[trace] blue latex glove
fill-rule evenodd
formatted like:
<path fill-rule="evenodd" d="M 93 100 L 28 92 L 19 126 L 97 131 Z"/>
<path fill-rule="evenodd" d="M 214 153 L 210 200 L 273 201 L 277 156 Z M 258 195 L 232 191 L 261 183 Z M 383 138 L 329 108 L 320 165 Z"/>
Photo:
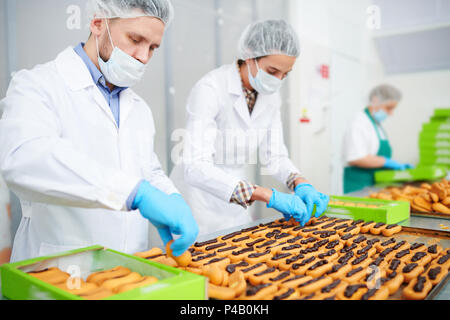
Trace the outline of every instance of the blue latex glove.
<path fill-rule="evenodd" d="M 289 220 L 293 217 L 297 221 L 303 226 L 308 222 L 307 216 L 307 212 L 306 207 L 302 200 L 294 195 L 279 192 L 272 188 L 273 193 L 269 203 L 266 208 L 274 209 L 282 213 L 285 219 Z"/>
<path fill-rule="evenodd" d="M 386 161 L 384 168 L 395 170 L 403 170 L 412 169 L 413 167 L 412 165 L 408 164 L 402 164 L 396 161 L 385 157 Z"/>
<path fill-rule="evenodd" d="M 198 226 L 192 215 L 190 208 L 179 194 L 168 195 L 152 186 L 147 181 L 143 181 L 140 185 L 132 206 L 133 210 L 139 209 L 142 216 L 150 221 L 157 229 L 159 234 L 165 245 L 173 239 L 172 234 L 182 236 L 171 245 L 174 256 L 181 256 L 196 240 L 199 231 Z"/>
<path fill-rule="evenodd" d="M 308 184 L 299 184 L 295 189 L 295 194 L 306 204 L 308 216 L 308 221 L 311 217 L 314 209 L 314 205 L 316 206 L 316 210 L 315 217 L 320 217 L 324 212 L 327 209 L 330 198 L 326 195 L 317 191 L 312 185 Z"/>

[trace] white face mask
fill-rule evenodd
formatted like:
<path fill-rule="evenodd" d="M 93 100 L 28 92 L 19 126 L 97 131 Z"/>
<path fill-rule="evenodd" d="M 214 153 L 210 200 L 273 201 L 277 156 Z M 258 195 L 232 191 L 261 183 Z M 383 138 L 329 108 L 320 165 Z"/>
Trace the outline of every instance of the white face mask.
<path fill-rule="evenodd" d="M 98 60 L 101 71 L 108 82 L 119 87 L 131 87 L 137 84 L 142 78 L 146 70 L 147 65 L 142 63 L 124 52 L 119 48 L 114 46 L 107 21 L 106 22 L 107 28 L 113 51 L 108 61 L 106 62 L 99 56 L 98 38 L 96 38 L 98 56 Z"/>
<path fill-rule="evenodd" d="M 248 66 L 249 81 L 252 87 L 259 93 L 265 95 L 269 95 L 273 94 L 278 91 L 281 87 L 284 81 L 278 78 L 267 73 L 263 70 L 259 68 L 256 58 L 255 61 L 258 71 L 256 77 L 253 77 L 250 70 L 250 66 Z"/>

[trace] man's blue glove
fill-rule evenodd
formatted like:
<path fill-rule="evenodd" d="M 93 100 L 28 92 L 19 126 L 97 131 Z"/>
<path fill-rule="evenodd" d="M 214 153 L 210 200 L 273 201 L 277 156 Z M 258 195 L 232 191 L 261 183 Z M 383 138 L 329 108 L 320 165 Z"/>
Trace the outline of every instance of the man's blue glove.
<path fill-rule="evenodd" d="M 330 198 L 326 195 L 319 192 L 310 184 L 299 184 L 295 189 L 295 195 L 299 197 L 306 204 L 308 216 L 308 221 L 311 217 L 314 209 L 314 205 L 316 205 L 316 210 L 315 217 L 320 217 L 325 211 L 327 209 Z"/>
<path fill-rule="evenodd" d="M 384 167 L 385 168 L 395 170 L 403 170 L 412 169 L 413 167 L 412 165 L 408 164 L 402 164 L 396 161 L 385 157 L 386 161 Z"/>
<path fill-rule="evenodd" d="M 139 209 L 142 216 L 150 221 L 157 229 L 161 238 L 165 245 L 173 239 L 172 234 L 182 236 L 171 245 L 174 256 L 180 256 L 195 242 L 199 232 L 198 226 L 192 215 L 190 208 L 184 200 L 181 195 L 177 194 L 168 195 L 152 186 L 147 181 L 143 181 L 140 185 L 133 203 L 132 210 Z"/>
<path fill-rule="evenodd" d="M 273 188 L 273 193 L 269 203 L 266 208 L 271 208 L 281 212 L 286 220 L 290 220 L 292 216 L 296 221 L 298 221 L 303 227 L 309 220 L 307 216 L 307 212 L 306 207 L 302 200 L 294 195 L 279 192 Z"/>

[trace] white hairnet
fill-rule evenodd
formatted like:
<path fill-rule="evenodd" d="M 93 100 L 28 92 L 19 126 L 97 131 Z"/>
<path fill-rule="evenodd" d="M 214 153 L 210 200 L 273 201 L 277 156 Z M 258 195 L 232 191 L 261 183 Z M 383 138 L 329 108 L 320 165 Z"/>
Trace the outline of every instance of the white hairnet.
<path fill-rule="evenodd" d="M 244 60 L 267 56 L 270 55 L 285 55 L 295 57 L 297 58 L 300 54 L 300 42 L 298 36 L 293 27 L 283 20 L 267 20 L 253 23 L 246 28 L 241 37 L 238 50 L 240 59 Z"/>
<path fill-rule="evenodd" d="M 374 97 L 378 97 L 379 103 L 384 103 L 390 101 L 395 101 L 399 102 L 402 98 L 402 93 L 396 88 L 390 85 L 384 84 L 378 86 L 372 90 L 369 97 L 369 98 L 371 102 Z"/>
<path fill-rule="evenodd" d="M 174 9 L 170 1 L 171 0 L 89 0 L 87 6 L 89 20 L 92 20 L 94 17 L 103 19 L 124 18 L 134 18 L 148 16 L 158 18 L 167 26 L 172 22 L 174 14 Z"/>

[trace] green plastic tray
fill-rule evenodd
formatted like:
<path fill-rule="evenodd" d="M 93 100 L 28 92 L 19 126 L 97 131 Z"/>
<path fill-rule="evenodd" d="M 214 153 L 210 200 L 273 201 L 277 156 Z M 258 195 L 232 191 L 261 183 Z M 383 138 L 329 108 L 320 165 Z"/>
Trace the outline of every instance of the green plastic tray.
<path fill-rule="evenodd" d="M 450 131 L 450 123 L 448 122 L 431 122 L 423 125 L 422 132 L 432 132 L 441 131 L 445 132 L 446 131 Z"/>
<path fill-rule="evenodd" d="M 145 287 L 135 289 L 103 299 L 105 300 L 207 300 L 207 281 L 205 277 L 133 256 L 122 253 L 99 246 L 94 246 L 45 257 L 37 258 L 15 263 L 2 265 L 0 268 L 2 285 L 2 295 L 11 300 L 85 300 L 81 297 L 67 292 L 27 274 L 27 272 L 40 270 L 52 267 L 57 267 L 64 271 L 69 270 L 79 270 L 76 274 L 85 280 L 89 274 L 119 266 L 123 266 L 144 276 L 155 276 L 160 280 L 156 283 Z"/>
<path fill-rule="evenodd" d="M 330 204 L 325 213 L 327 215 L 346 218 L 350 218 L 354 220 L 359 220 L 381 222 L 388 224 L 397 224 L 410 218 L 410 203 L 402 201 L 391 201 L 367 198 L 360 198 L 340 196 L 333 196 L 329 198 L 332 201 L 341 201 L 345 203 L 354 203 L 356 206 L 338 205 Z M 375 205 L 380 206 L 377 208 L 359 207 L 356 205 Z"/>
<path fill-rule="evenodd" d="M 434 114 L 433 117 L 441 118 L 445 118 L 450 117 L 450 108 L 439 108 L 434 110 Z"/>
<path fill-rule="evenodd" d="M 438 140 L 420 141 L 419 142 L 419 149 L 434 148 L 450 148 L 450 140 L 440 139 Z"/>
<path fill-rule="evenodd" d="M 375 182 L 398 182 L 421 181 L 431 181 L 443 178 L 447 176 L 447 172 L 446 168 L 438 166 L 425 166 L 421 167 L 418 167 L 414 169 L 399 171 L 388 170 L 384 171 L 379 171 L 375 173 Z"/>
<path fill-rule="evenodd" d="M 434 157 L 432 158 L 439 157 L 445 157 L 445 156 L 449 157 L 450 155 L 450 148 L 425 148 L 419 150 L 420 154 L 420 157 Z"/>
<path fill-rule="evenodd" d="M 442 132 L 440 131 L 428 132 L 424 132 L 424 131 L 420 133 L 419 137 L 419 141 L 424 142 L 434 141 L 439 140 L 450 140 L 450 131 L 446 131 Z"/>

